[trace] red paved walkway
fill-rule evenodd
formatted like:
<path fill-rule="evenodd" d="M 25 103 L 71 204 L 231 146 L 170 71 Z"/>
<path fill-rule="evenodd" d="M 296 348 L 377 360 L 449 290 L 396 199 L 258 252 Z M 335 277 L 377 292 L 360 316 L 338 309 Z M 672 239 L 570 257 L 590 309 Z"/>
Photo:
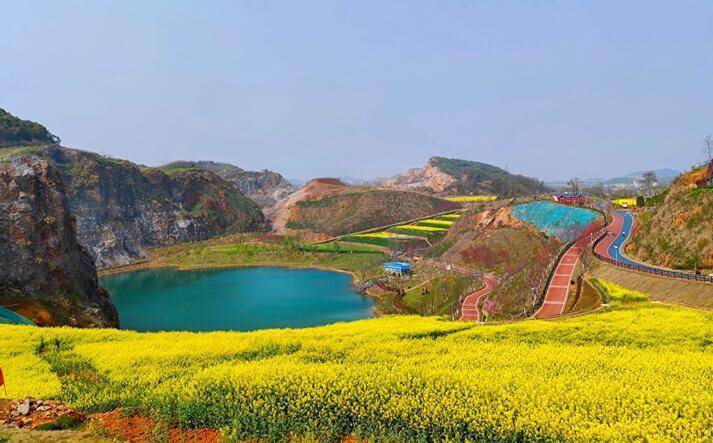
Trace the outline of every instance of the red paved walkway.
<path fill-rule="evenodd" d="M 579 240 L 569 248 L 563 256 L 558 264 L 552 279 L 547 289 L 544 302 L 540 309 L 535 313 L 534 317 L 539 318 L 546 318 L 561 315 L 564 310 L 572 284 L 574 271 L 579 260 L 583 252 L 585 252 L 591 240 L 599 236 L 600 230 L 598 233 L 586 236 Z M 608 232 L 611 232 L 621 228 L 623 221 L 622 217 L 615 215 L 612 223 L 604 229 Z M 606 237 L 597 247 L 597 252 L 602 248 L 608 249 L 609 245 L 614 241 L 615 237 Z"/>
<path fill-rule="evenodd" d="M 624 222 L 623 218 L 620 214 L 616 213 L 611 213 L 613 220 L 611 224 L 606 227 L 606 233 L 614 233 L 614 235 L 608 236 L 603 239 L 595 248 L 595 252 L 605 257 L 614 258 L 610 256 L 609 251 L 611 245 L 616 239 L 621 232 Z"/>
<path fill-rule="evenodd" d="M 478 322 L 480 319 L 479 312 L 477 307 L 480 300 L 481 299 L 489 294 L 497 284 L 497 279 L 493 276 L 485 274 L 483 280 L 485 284 L 484 288 L 476 292 L 470 294 L 463 300 L 461 320 Z"/>
<path fill-rule="evenodd" d="M 586 239 L 585 242 L 580 242 L 576 243 L 567 250 L 558 264 L 552 279 L 548 287 L 544 302 L 540 309 L 536 312 L 535 317 L 540 318 L 545 318 L 559 315 L 563 312 L 568 296 L 571 281 L 574 270 L 579 259 L 586 246 Z"/>

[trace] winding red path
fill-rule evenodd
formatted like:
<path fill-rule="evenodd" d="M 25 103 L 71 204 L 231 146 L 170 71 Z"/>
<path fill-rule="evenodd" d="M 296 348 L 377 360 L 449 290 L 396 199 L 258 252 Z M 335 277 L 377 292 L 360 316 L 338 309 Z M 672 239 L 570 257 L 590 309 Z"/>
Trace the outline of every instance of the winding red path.
<path fill-rule="evenodd" d="M 565 252 L 557 266 L 551 281 L 548 287 L 543 304 L 533 317 L 540 318 L 546 318 L 561 315 L 565 308 L 574 271 L 582 253 L 586 250 L 589 240 L 589 236 L 576 242 Z"/>
<path fill-rule="evenodd" d="M 623 226 L 624 222 L 623 218 L 620 214 L 616 213 L 611 213 L 613 219 L 612 223 L 605 228 L 607 233 L 612 233 L 615 235 L 607 236 L 601 241 L 596 245 L 595 252 L 602 255 L 602 256 L 607 257 L 614 259 L 609 253 L 610 247 L 616 240 L 621 233 Z"/>
<path fill-rule="evenodd" d="M 484 288 L 468 295 L 463 302 L 462 309 L 461 320 L 479 322 L 480 318 L 479 312 L 477 307 L 480 300 L 491 292 L 498 283 L 497 279 L 493 276 L 485 273 L 483 280 L 485 284 Z"/>

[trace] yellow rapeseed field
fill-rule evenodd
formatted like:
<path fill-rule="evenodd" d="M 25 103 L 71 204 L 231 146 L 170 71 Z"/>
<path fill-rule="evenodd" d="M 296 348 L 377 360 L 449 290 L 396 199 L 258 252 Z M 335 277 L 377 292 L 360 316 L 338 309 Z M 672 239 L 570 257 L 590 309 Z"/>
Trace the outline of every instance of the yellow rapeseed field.
<path fill-rule="evenodd" d="M 595 285 L 600 287 L 606 295 L 609 300 L 624 302 L 632 302 L 648 300 L 648 296 L 645 294 L 625 288 L 612 282 L 594 278 L 591 279 Z"/>
<path fill-rule="evenodd" d="M 353 237 L 374 238 L 387 238 L 385 239 L 394 238 L 410 238 L 410 236 L 402 234 L 394 233 L 386 231 L 381 231 L 377 232 L 360 234 L 354 234 Z"/>
<path fill-rule="evenodd" d="M 404 225 L 400 225 L 395 228 L 400 229 L 420 231 L 439 232 L 443 232 L 449 230 L 446 228 L 442 228 L 429 226 L 425 226 L 413 224 L 408 224 Z"/>
<path fill-rule="evenodd" d="M 476 202 L 493 201 L 497 199 L 497 196 L 481 195 L 476 195 L 474 196 L 455 196 L 445 197 L 445 199 L 450 201 L 457 202 Z"/>
<path fill-rule="evenodd" d="M 626 204 L 629 207 L 636 207 L 637 205 L 637 199 L 635 198 L 622 198 L 613 200 L 612 201 L 613 206 L 622 207 Z"/>
<path fill-rule="evenodd" d="M 428 219 L 423 219 L 425 220 L 420 220 L 419 223 L 426 223 L 431 224 L 440 225 L 444 227 L 448 227 L 452 226 L 455 222 L 450 220 L 429 219 Z"/>
<path fill-rule="evenodd" d="M 603 313 L 569 319 L 486 326 L 410 316 L 389 317 L 299 330 L 267 330 L 248 333 L 226 332 L 202 333 L 169 332 L 158 333 L 21 326 L 0 326 L 0 360 L 12 397 L 57 398 L 86 410 L 134 409 L 185 427 L 207 426 L 221 429 L 232 438 L 280 439 L 297 435 L 324 441 L 346 435 L 375 439 L 408 440 L 434 440 L 711 441 L 713 437 L 713 314 L 643 302 L 620 305 Z"/>

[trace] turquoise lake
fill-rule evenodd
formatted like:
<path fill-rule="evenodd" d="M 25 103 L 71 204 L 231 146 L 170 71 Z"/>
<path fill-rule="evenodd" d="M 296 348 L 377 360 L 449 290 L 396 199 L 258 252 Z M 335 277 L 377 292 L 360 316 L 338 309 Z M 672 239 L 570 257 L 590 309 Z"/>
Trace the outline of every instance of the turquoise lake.
<path fill-rule="evenodd" d="M 142 331 L 183 330 L 192 331 L 235 330 L 244 331 L 271 328 L 314 326 L 373 317 L 373 300 L 356 292 L 351 284 L 352 276 L 342 273 L 312 269 L 295 269 L 271 267 L 191 271 L 180 271 L 169 269 L 143 270 L 100 278 L 101 285 L 108 290 L 119 313 L 121 328 Z"/>

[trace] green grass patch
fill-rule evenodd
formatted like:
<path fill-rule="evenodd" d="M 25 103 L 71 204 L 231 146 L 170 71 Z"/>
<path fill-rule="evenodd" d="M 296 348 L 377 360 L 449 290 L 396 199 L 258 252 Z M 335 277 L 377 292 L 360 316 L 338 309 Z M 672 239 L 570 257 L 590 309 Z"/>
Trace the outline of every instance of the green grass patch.
<path fill-rule="evenodd" d="M 599 291 L 602 296 L 603 303 L 610 303 L 611 301 L 615 301 L 624 303 L 635 302 L 642 302 L 648 300 L 648 296 L 639 292 L 627 289 L 614 283 L 595 278 L 591 278 L 590 281 Z"/>

